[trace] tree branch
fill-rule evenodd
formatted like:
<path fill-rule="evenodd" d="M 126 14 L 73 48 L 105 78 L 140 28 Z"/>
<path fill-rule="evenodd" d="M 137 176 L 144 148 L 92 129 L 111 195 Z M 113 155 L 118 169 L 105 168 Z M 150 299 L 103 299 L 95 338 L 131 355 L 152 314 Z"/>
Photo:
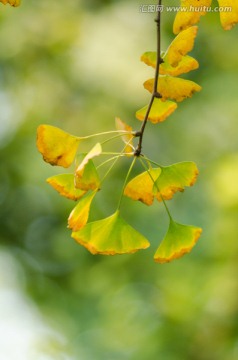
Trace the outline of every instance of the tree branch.
<path fill-rule="evenodd" d="M 161 13 L 160 9 L 162 4 L 162 0 L 158 0 L 158 8 L 159 10 L 156 18 L 155 21 L 157 25 L 157 56 L 155 74 L 154 82 L 154 86 L 150 102 L 141 127 L 140 131 L 137 132 L 136 135 L 139 139 L 138 145 L 134 153 L 135 156 L 139 157 L 141 153 L 142 149 L 143 136 L 150 112 L 155 98 L 161 98 L 161 96 L 157 90 L 159 78 L 159 73 L 160 65 L 163 61 L 160 56 L 161 50 Z"/>

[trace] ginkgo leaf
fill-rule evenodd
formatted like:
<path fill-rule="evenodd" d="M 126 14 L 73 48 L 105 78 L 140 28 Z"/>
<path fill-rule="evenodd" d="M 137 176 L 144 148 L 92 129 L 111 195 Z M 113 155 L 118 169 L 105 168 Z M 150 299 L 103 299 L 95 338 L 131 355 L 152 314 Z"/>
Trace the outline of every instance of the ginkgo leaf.
<path fill-rule="evenodd" d="M 177 259 L 183 256 L 184 254 L 189 253 L 196 243 L 200 236 L 202 229 L 198 227 L 181 224 L 174 222 L 171 218 L 169 228 L 166 235 L 162 241 L 155 254 L 154 257 L 155 262 L 164 263 L 169 262 L 172 260 Z"/>
<path fill-rule="evenodd" d="M 98 156 L 102 153 L 102 149 L 100 143 L 97 143 L 89 152 L 84 158 L 77 168 L 76 172 L 75 173 L 75 187 L 82 190 L 94 190 L 99 188 L 100 182 L 99 176 L 95 166 L 92 160 L 94 157 Z"/>
<path fill-rule="evenodd" d="M 157 180 L 161 173 L 161 168 L 153 168 L 149 170 L 147 171 L 149 172 L 146 171 L 138 175 L 128 182 L 125 188 L 124 193 L 124 194 L 134 200 L 138 200 L 142 202 L 147 205 L 151 205 L 153 203 L 154 197 L 154 192 L 153 188 L 154 186 L 154 182 Z"/>
<path fill-rule="evenodd" d="M 79 243 L 89 250 L 92 254 L 96 254 L 111 255 L 120 254 L 133 253 L 141 249 L 145 249 L 149 247 L 149 243 L 147 239 L 141 234 L 124 221 L 121 217 L 118 210 L 112 215 L 102 220 L 97 221 L 86 224 L 81 230 L 72 233 L 72 237 Z"/>
<path fill-rule="evenodd" d="M 85 165 L 90 161 L 88 160 L 95 158 L 93 157 L 99 156 L 102 152 L 102 148 L 100 143 L 97 143 L 88 153 L 84 158 L 83 160 L 79 165 L 76 171 L 76 173 L 80 172 L 84 169 Z"/>
<path fill-rule="evenodd" d="M 168 76 L 160 76 L 159 78 L 157 90 L 162 97 L 162 100 L 172 99 L 177 101 L 178 102 L 182 101 L 187 98 L 192 97 L 193 94 L 201 90 L 201 88 L 199 85 L 192 81 L 174 77 Z M 153 92 L 154 84 L 154 79 L 148 79 L 144 84 L 145 89 L 146 89 L 152 93 Z"/>
<path fill-rule="evenodd" d="M 153 66 L 151 67 L 156 68 L 157 54 L 157 52 L 148 51 L 148 52 L 143 53 L 140 59 L 143 62 L 149 66 Z"/>
<path fill-rule="evenodd" d="M 224 29 L 225 30 L 230 30 L 234 25 L 238 23 L 238 4 L 237 0 L 218 0 L 219 6 L 223 8 L 224 9 L 222 12 L 220 9 L 220 18 L 222 26 Z M 230 11 L 225 11 L 225 7 L 226 8 L 230 8 Z"/>
<path fill-rule="evenodd" d="M 173 67 L 177 67 L 179 63 L 186 54 L 192 50 L 194 46 L 194 42 L 197 34 L 198 28 L 197 26 L 192 26 L 187 29 L 180 32 L 175 38 L 170 45 L 165 54 L 164 59 L 166 61 Z"/>
<path fill-rule="evenodd" d="M 89 212 L 92 200 L 96 194 L 96 191 L 84 196 L 78 203 L 74 208 L 70 214 L 68 220 L 68 227 L 72 229 L 74 232 L 79 230 L 85 226 L 88 220 Z"/>
<path fill-rule="evenodd" d="M 46 180 L 59 194 L 65 197 L 73 200 L 77 200 L 81 198 L 85 193 L 86 192 L 79 189 L 75 188 L 74 181 L 74 174 L 60 174 L 51 177 Z"/>
<path fill-rule="evenodd" d="M 131 132 L 131 134 L 129 133 L 122 136 L 122 139 L 123 141 L 126 145 L 125 149 L 125 153 L 129 156 L 133 155 L 134 147 L 133 148 L 133 143 L 132 141 L 134 137 L 132 134 L 132 127 L 128 125 L 119 118 L 117 116 L 115 119 L 116 128 L 117 130 L 121 130 L 129 132 Z"/>
<path fill-rule="evenodd" d="M 22 0 L 0 0 L 0 2 L 4 4 L 4 5 L 6 4 L 10 4 L 12 6 L 16 7 L 20 5 L 21 1 Z"/>
<path fill-rule="evenodd" d="M 181 162 L 169 166 L 161 167 L 161 174 L 157 179 L 154 186 L 154 193 L 157 191 L 156 197 L 158 201 L 162 201 L 162 199 L 167 200 L 171 199 L 176 192 L 180 191 L 180 192 L 184 191 L 184 188 L 192 186 L 195 182 L 199 173 L 196 164 L 193 162 Z"/>
<path fill-rule="evenodd" d="M 160 65 L 159 72 L 161 75 L 165 75 L 178 76 L 182 74 L 187 73 L 198 68 L 199 64 L 197 60 L 192 57 L 188 55 L 186 55 L 182 57 L 182 58 L 175 68 L 170 64 L 169 63 L 167 58 L 162 57 L 163 61 Z M 142 61 L 149 66 L 156 67 L 156 59 L 157 53 L 155 52 L 145 52 L 141 57 L 141 61 Z"/>
<path fill-rule="evenodd" d="M 159 99 L 155 98 L 148 117 L 148 120 L 155 124 L 163 121 L 170 115 L 174 112 L 177 107 L 177 103 L 170 101 L 162 101 Z M 148 108 L 148 105 L 141 109 L 136 112 L 136 118 L 139 120 L 143 121 L 147 112 Z"/>
<path fill-rule="evenodd" d="M 84 166 L 84 167 L 79 170 L 79 167 L 77 170 L 75 174 L 75 186 L 77 189 L 86 190 L 84 191 L 99 189 L 100 185 L 100 181 L 98 173 L 94 164 L 92 160 L 90 159 Z"/>
<path fill-rule="evenodd" d="M 163 75 L 179 76 L 179 75 L 190 72 L 190 71 L 198 69 L 199 65 L 198 61 L 192 57 L 188 55 L 184 55 L 186 56 L 183 56 L 180 62 L 174 67 L 170 65 L 166 59 L 164 59 L 164 61 L 160 66 L 160 74 Z"/>
<path fill-rule="evenodd" d="M 180 2 L 180 6 L 181 10 L 176 13 L 176 15 L 173 26 L 173 32 L 176 34 L 198 23 L 200 19 L 201 16 L 206 14 L 208 7 L 210 7 L 212 0 L 181 0 Z"/>
<path fill-rule="evenodd" d="M 56 127 L 48 125 L 40 125 L 37 130 L 37 146 L 39 151 L 43 156 L 44 161 L 48 162 L 52 165 L 56 165 L 61 166 L 66 168 L 71 165 L 75 157 L 78 147 L 80 139 Z"/>

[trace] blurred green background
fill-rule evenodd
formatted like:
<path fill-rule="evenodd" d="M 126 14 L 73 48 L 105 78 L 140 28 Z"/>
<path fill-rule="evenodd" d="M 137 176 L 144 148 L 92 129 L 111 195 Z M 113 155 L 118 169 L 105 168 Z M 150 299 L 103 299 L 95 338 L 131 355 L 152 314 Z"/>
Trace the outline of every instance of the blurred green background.
<path fill-rule="evenodd" d="M 155 15 L 138 11 L 141 4 L 154 4 L 150 1 L 54 0 L 23 0 L 20 8 L 0 5 L 0 306 L 0 352 L 4 359 L 15 360 L 81 359 L 86 360 L 148 360 L 152 359 L 171 360 L 234 360 L 238 358 L 238 103 L 238 51 L 237 47 L 238 27 L 229 32 L 224 32 L 220 25 L 218 14 L 210 13 L 202 20 L 193 55 L 199 60 L 200 69 L 189 74 L 189 78 L 199 83 L 203 88 L 202 92 L 183 102 L 167 121 L 157 126 L 148 124 L 143 148 L 147 156 L 165 165 L 180 161 L 191 160 L 196 162 L 201 172 L 197 184 L 183 194 L 177 194 L 168 205 L 176 220 L 203 227 L 202 236 L 192 253 L 170 264 L 162 265 L 153 263 L 153 255 L 169 223 L 161 203 L 150 207 L 126 199 L 123 203 L 123 217 L 152 241 L 150 249 L 131 255 L 109 257 L 93 256 L 71 239 L 67 224 L 67 217 L 74 204 L 58 195 L 44 180 L 60 171 L 43 162 L 35 144 L 37 126 L 42 123 L 54 125 L 74 134 L 83 135 L 114 129 L 114 117 L 118 116 L 138 130 L 140 125 L 134 116 L 135 111 L 146 104 L 150 96 L 143 88 L 142 83 L 153 75 L 153 71 L 138 60 L 144 51 L 155 50 Z M 94 208 L 94 216 L 99 219 L 112 214 L 117 204 L 117 190 L 122 186 L 129 163 L 126 159 L 114 170 Z M 163 13 L 163 50 L 167 47 L 173 37 L 171 30 L 174 14 Z"/>

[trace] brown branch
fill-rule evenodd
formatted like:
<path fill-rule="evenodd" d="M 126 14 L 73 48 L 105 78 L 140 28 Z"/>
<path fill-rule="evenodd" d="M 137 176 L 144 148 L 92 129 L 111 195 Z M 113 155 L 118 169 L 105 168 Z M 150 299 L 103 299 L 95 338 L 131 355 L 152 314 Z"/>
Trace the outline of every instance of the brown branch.
<path fill-rule="evenodd" d="M 158 89 L 159 73 L 160 65 L 163 61 L 160 56 L 161 50 L 161 11 L 158 11 L 157 17 L 156 17 L 155 21 L 157 25 L 157 56 L 155 73 L 154 82 L 154 86 L 150 102 L 146 113 L 140 130 L 136 134 L 136 136 L 140 138 L 139 139 L 138 145 L 134 153 L 137 157 L 141 155 L 143 138 L 145 129 L 151 109 L 155 98 L 161 98 L 161 96 L 158 92 L 157 87 Z M 162 4 L 162 0 L 158 0 L 158 9 L 160 10 Z"/>

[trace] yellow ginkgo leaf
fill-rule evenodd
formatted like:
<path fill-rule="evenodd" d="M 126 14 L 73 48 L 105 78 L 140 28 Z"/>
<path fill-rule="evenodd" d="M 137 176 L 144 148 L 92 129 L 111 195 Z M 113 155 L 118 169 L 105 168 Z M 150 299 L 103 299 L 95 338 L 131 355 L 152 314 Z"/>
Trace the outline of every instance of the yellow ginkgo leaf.
<path fill-rule="evenodd" d="M 220 9 L 220 18 L 222 26 L 225 30 L 230 30 L 234 25 L 238 23 L 238 1 L 236 0 L 218 0 L 219 6 L 223 8 L 225 10 L 221 11 Z"/>
<path fill-rule="evenodd" d="M 101 144 L 99 143 L 97 143 L 88 153 L 84 158 L 82 162 L 79 165 L 76 171 L 76 173 L 80 172 L 84 169 L 85 165 L 89 162 L 89 160 L 97 156 L 99 156 L 102 152 Z"/>
<path fill-rule="evenodd" d="M 169 228 L 166 235 L 162 241 L 155 254 L 154 257 L 155 262 L 161 263 L 165 263 L 181 257 L 185 254 L 190 252 L 194 246 L 201 235 L 202 229 L 198 227 L 180 224 L 175 222 L 171 219 L 170 223 Z"/>
<path fill-rule="evenodd" d="M 89 152 L 84 158 L 77 168 L 75 174 L 75 187 L 82 190 L 94 190 L 99 188 L 100 182 L 98 174 L 94 164 L 92 160 L 93 158 L 98 156 L 102 153 L 102 149 L 100 143 L 97 143 Z"/>
<path fill-rule="evenodd" d="M 80 244 L 90 251 L 92 254 L 113 255 L 119 254 L 134 253 L 139 250 L 148 248 L 150 244 L 146 238 L 141 234 L 124 221 L 121 217 L 118 210 L 112 215 L 102 220 L 97 221 L 89 223 L 80 230 L 72 233 L 72 237 Z"/>
<path fill-rule="evenodd" d="M 83 197 L 72 211 L 69 216 L 68 221 L 68 227 L 74 231 L 78 231 L 79 230 L 85 226 L 88 220 L 89 212 L 92 200 L 96 194 L 96 191 L 93 192 Z"/>
<path fill-rule="evenodd" d="M 158 201 L 162 201 L 162 199 L 167 200 L 171 199 L 176 192 L 180 191 L 180 192 L 184 191 L 185 187 L 191 187 L 195 182 L 199 173 L 196 164 L 193 162 L 181 162 L 179 163 L 173 164 L 169 166 L 161 167 L 161 174 L 157 179 L 154 186 L 154 193 L 157 192 L 156 197 Z"/>
<path fill-rule="evenodd" d="M 56 127 L 48 125 L 40 125 L 37 130 L 37 146 L 39 151 L 43 156 L 44 160 L 52 165 L 56 165 L 61 166 L 66 168 L 71 165 L 75 157 L 78 147 L 80 139 Z"/>
<path fill-rule="evenodd" d="M 188 55 L 184 55 L 186 56 L 183 56 L 180 62 L 175 67 L 171 66 L 168 62 L 168 60 L 164 59 L 164 61 L 160 66 L 160 73 L 161 75 L 165 75 L 178 76 L 182 74 L 187 73 L 198 68 L 199 66 L 199 64 L 197 60 L 192 57 Z"/>
<path fill-rule="evenodd" d="M 84 166 L 81 170 L 77 169 L 76 173 L 75 174 L 75 179 L 74 183 L 76 188 L 79 189 L 86 191 L 99 189 L 100 185 L 100 181 L 98 173 L 94 164 L 92 160 L 90 159 Z"/>
<path fill-rule="evenodd" d="M 200 19 L 201 16 L 206 14 L 207 8 L 210 7 L 212 0 L 181 0 L 180 2 L 181 10 L 177 12 L 174 22 L 173 26 L 173 30 L 175 34 L 177 34 L 183 30 L 184 30 L 198 23 Z"/>
<path fill-rule="evenodd" d="M 187 29 L 180 32 L 175 38 L 170 45 L 164 57 L 165 61 L 167 61 L 171 66 L 176 67 L 177 67 L 179 63 L 186 54 L 192 50 L 194 46 L 194 42 L 197 34 L 198 28 L 197 26 L 192 26 Z"/>
<path fill-rule="evenodd" d="M 20 5 L 21 1 L 22 0 L 0 0 L 0 2 L 4 4 L 4 5 L 6 4 L 10 4 L 12 6 L 16 7 Z"/>
<path fill-rule="evenodd" d="M 178 102 L 182 101 L 187 98 L 192 97 L 193 94 L 201 90 L 201 88 L 199 85 L 192 81 L 174 77 L 168 76 L 160 76 L 159 78 L 157 90 L 162 97 L 162 100 L 172 99 L 177 101 Z M 153 92 L 154 84 L 154 79 L 148 79 L 144 84 L 145 89 L 146 89 L 152 93 Z"/>
<path fill-rule="evenodd" d="M 74 184 L 74 174 L 61 174 L 50 177 L 46 180 L 59 194 L 65 197 L 73 200 L 77 200 L 81 198 L 85 193 L 85 191 L 76 188 Z"/>
<path fill-rule="evenodd" d="M 151 66 L 154 68 L 156 67 L 157 56 L 157 52 L 148 51 L 148 52 L 143 53 L 140 59 L 140 60 L 146 64 L 146 65 Z"/>
<path fill-rule="evenodd" d="M 125 149 L 125 153 L 129 156 L 133 155 L 134 150 L 133 143 L 132 141 L 134 137 L 132 134 L 132 127 L 128 125 L 119 118 L 117 116 L 115 119 L 116 129 L 119 130 L 130 132 L 131 132 L 131 134 L 129 133 L 122 136 L 122 139 L 123 141 L 126 145 Z"/>
<path fill-rule="evenodd" d="M 154 188 L 154 183 L 160 175 L 161 173 L 161 168 L 153 168 L 149 170 L 149 173 L 146 171 L 138 175 L 131 180 L 130 180 L 126 186 L 124 191 L 124 195 L 125 195 L 131 198 L 131 199 L 140 201 L 147 205 L 152 205 L 154 198 L 154 193 L 153 186 Z"/>
<path fill-rule="evenodd" d="M 155 98 L 148 117 L 148 120 L 155 124 L 163 121 L 175 111 L 177 107 L 177 103 L 170 101 L 163 101 L 159 99 Z M 139 120 L 143 121 L 147 112 L 148 108 L 148 105 L 141 109 L 136 112 L 136 118 Z"/>

